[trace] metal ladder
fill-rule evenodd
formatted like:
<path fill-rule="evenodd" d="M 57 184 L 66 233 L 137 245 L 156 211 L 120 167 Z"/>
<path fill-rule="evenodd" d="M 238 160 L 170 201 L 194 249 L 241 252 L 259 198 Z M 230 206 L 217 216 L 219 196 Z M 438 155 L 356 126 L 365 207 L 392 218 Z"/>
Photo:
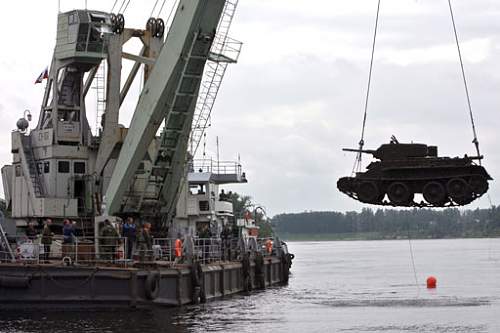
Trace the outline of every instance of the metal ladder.
<path fill-rule="evenodd" d="M 15 261 L 15 257 L 11 247 L 10 246 L 2 225 L 4 225 L 3 224 L 5 220 L 4 215 L 0 210 L 0 262 L 3 261 Z"/>
<path fill-rule="evenodd" d="M 160 146 L 152 162 L 152 169 L 137 204 L 137 209 L 141 210 L 146 193 L 155 193 L 157 203 L 166 178 L 171 171 L 174 164 L 175 154 L 179 147 L 182 136 L 186 136 L 185 124 L 189 117 L 188 111 L 194 98 L 196 98 L 198 91 L 192 87 L 196 87 L 204 74 L 196 71 L 197 66 L 191 62 L 201 61 L 206 61 L 209 55 L 195 54 L 193 52 L 198 41 L 198 35 L 194 35 L 188 54 L 184 57 L 185 60 L 181 76 L 176 87 L 176 91 L 171 108 L 165 119 L 165 124 L 160 136 Z M 153 190 L 147 190 L 153 186 Z"/>
<path fill-rule="evenodd" d="M 191 130 L 189 152 L 194 157 L 198 148 L 205 131 L 208 127 L 210 116 L 227 68 L 228 64 L 237 62 L 241 49 L 242 43 L 231 38 L 228 35 L 239 0 L 227 0 L 217 30 L 204 73 L 202 84 L 197 102 L 194 118 Z"/>
<path fill-rule="evenodd" d="M 30 141 L 30 136 L 22 136 L 22 142 L 24 153 L 24 157 L 25 157 L 29 172 L 29 176 L 33 185 L 35 197 L 42 197 L 45 195 L 45 191 L 43 181 L 40 176 L 43 171 L 42 169 L 37 167 L 32 147 Z"/>
<path fill-rule="evenodd" d="M 106 92 L 105 88 L 106 66 L 106 61 L 102 61 L 98 69 L 94 78 L 94 86 L 91 88 L 96 90 L 96 107 L 95 130 L 95 135 L 99 135 L 99 130 L 101 127 L 102 117 L 105 111 L 106 105 Z"/>

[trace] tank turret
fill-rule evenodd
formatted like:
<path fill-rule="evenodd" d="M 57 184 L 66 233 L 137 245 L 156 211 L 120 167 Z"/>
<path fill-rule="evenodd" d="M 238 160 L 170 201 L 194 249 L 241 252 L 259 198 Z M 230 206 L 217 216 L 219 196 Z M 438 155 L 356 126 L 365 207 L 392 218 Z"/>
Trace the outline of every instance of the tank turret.
<path fill-rule="evenodd" d="M 369 164 L 366 172 L 359 172 L 353 177 L 343 177 L 338 180 L 337 186 L 340 191 L 361 202 L 373 204 L 399 206 L 439 207 L 465 205 L 470 203 L 487 192 L 489 186 L 487 181 L 492 179 L 485 169 L 473 161 L 482 159 L 482 156 L 446 157 L 438 157 L 438 147 L 417 143 L 400 143 L 392 139 L 390 143 L 381 145 L 377 150 L 343 149 L 346 151 L 370 154 L 377 160 Z M 414 198 L 415 194 L 422 194 L 425 201 L 415 202 Z M 387 194 L 388 201 L 384 200 Z"/>

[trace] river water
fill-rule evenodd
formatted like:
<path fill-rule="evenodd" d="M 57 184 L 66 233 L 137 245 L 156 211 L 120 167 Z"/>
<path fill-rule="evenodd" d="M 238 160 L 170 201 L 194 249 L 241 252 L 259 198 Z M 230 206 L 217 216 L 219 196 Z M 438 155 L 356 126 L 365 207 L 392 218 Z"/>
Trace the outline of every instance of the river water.
<path fill-rule="evenodd" d="M 414 267 L 412 263 L 409 241 L 290 242 L 289 249 L 296 254 L 292 269 L 293 275 L 288 286 L 272 288 L 249 295 L 239 295 L 197 306 L 188 306 L 180 309 L 124 310 L 65 312 L 58 311 L 16 312 L 0 312 L 0 332 L 197 332 L 216 331 L 239 332 L 465 332 L 500 332 L 500 239 L 460 239 L 456 240 L 417 240 L 410 242 L 413 250 Z M 424 286 L 428 275 L 434 275 L 438 281 L 438 288 L 430 291 Z"/>

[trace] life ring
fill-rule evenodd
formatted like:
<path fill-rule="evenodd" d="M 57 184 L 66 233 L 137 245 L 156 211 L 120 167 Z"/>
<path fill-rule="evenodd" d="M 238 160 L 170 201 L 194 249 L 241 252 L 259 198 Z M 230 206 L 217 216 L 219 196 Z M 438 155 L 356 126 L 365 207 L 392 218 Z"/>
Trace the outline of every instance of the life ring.
<path fill-rule="evenodd" d="M 155 299 L 159 296 L 160 290 L 160 275 L 157 271 L 153 273 L 149 273 L 145 281 L 145 293 L 146 297 L 150 300 L 154 300 Z"/>
<path fill-rule="evenodd" d="M 288 254 L 289 259 L 292 260 L 295 258 L 295 255 L 290 253 L 291 254 Z"/>

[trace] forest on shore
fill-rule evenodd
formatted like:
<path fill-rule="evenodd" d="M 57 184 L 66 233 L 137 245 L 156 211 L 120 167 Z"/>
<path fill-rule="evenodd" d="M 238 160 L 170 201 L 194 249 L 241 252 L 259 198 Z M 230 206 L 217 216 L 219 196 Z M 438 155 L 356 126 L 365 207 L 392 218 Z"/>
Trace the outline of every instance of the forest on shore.
<path fill-rule="evenodd" d="M 336 212 L 332 211 L 318 212 L 288 213 L 276 215 L 272 218 L 271 223 L 276 234 L 285 239 L 294 240 L 327 240 L 368 239 L 391 239 L 418 238 L 424 239 L 500 237 L 500 206 L 494 206 L 488 209 L 462 210 L 455 208 L 449 208 L 440 210 L 424 209 L 412 209 L 404 210 L 363 208 L 361 212 Z"/>

